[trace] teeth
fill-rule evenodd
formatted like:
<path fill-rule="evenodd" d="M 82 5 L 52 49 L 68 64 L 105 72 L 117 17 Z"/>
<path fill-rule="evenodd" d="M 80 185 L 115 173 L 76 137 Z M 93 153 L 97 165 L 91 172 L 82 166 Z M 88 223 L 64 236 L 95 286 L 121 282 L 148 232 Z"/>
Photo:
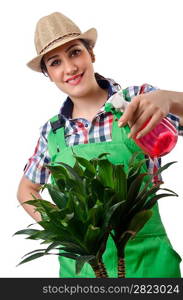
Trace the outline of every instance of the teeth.
<path fill-rule="evenodd" d="M 81 77 L 81 75 L 73 79 L 67 81 L 70 82 L 74 81 Z"/>
<path fill-rule="evenodd" d="M 71 82 L 76 80 L 80 77 L 77 77 L 77 78 L 69 80 Z"/>

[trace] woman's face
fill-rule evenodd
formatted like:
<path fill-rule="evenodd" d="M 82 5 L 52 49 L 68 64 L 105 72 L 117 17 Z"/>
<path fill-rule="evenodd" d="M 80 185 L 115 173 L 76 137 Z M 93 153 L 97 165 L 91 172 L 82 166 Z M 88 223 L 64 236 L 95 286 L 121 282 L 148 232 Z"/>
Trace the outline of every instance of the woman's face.
<path fill-rule="evenodd" d="M 86 95 L 93 87 L 96 83 L 95 79 L 94 72 L 91 55 L 85 47 L 80 40 L 75 40 L 67 43 L 51 51 L 44 56 L 44 61 L 47 68 L 47 71 L 50 78 L 57 86 L 60 90 L 67 94 L 71 97 L 82 97 Z"/>

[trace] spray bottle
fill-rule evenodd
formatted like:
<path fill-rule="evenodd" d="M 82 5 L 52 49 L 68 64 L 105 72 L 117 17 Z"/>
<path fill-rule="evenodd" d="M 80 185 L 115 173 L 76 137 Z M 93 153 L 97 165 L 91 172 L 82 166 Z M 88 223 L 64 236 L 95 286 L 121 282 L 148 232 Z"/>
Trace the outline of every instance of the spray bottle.
<path fill-rule="evenodd" d="M 136 137 L 138 133 L 137 133 L 135 137 L 133 138 L 136 143 L 142 150 L 152 158 L 159 157 L 163 156 L 167 154 L 173 149 L 177 142 L 178 138 L 178 134 L 176 129 L 170 121 L 165 117 L 149 132 L 144 136 L 138 139 Z M 127 102 L 124 98 L 123 93 L 124 92 L 120 91 L 116 93 L 109 99 L 107 106 L 108 105 L 112 105 L 113 107 L 117 112 L 118 117 L 123 114 L 129 102 Z M 143 124 L 139 131 L 143 129 L 148 123 L 150 119 Z"/>

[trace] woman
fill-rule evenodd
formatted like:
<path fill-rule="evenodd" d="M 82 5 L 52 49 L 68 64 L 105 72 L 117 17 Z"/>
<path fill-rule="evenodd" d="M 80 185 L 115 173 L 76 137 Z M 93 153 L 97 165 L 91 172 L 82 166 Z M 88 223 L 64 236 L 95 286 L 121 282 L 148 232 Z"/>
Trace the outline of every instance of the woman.
<path fill-rule="evenodd" d="M 72 146 L 76 154 L 90 159 L 104 152 L 110 152 L 114 163 L 127 163 L 131 155 L 136 148 L 135 143 L 131 140 L 132 146 L 130 150 L 125 146 L 124 140 L 128 138 L 121 127 L 128 122 L 131 128 L 131 136 L 135 135 L 146 119 L 152 117 L 147 127 L 138 133 L 143 135 L 159 122 L 162 117 L 167 116 L 181 132 L 180 121 L 183 115 L 182 93 L 158 90 L 147 84 L 138 87 L 136 86 L 125 89 L 126 100 L 131 101 L 122 118 L 118 122 L 113 116 L 112 112 L 105 112 L 104 105 L 107 100 L 120 89 L 119 85 L 112 80 L 104 77 L 94 72 L 93 64 L 95 60 L 93 50 L 97 37 L 97 31 L 93 28 L 84 33 L 69 19 L 62 14 L 56 12 L 40 19 L 35 32 L 35 44 L 38 55 L 27 64 L 34 71 L 42 72 L 54 82 L 58 88 L 68 96 L 58 115 L 52 118 L 42 127 L 40 137 L 33 155 L 29 160 L 24 170 L 24 174 L 20 182 L 18 190 L 18 198 L 21 203 L 30 199 L 30 193 L 40 198 L 39 191 L 41 185 L 47 182 L 49 175 L 49 170 L 45 168 L 45 163 L 61 161 L 73 165 Z M 179 265 L 181 260 L 179 256 L 173 249 L 167 237 L 156 206 L 151 219 L 133 240 L 129 242 L 126 251 L 127 277 L 180 277 Z M 117 258 L 115 248 L 111 239 L 109 239 L 104 257 L 108 272 L 110 277 L 116 277 L 115 267 Z M 75 277 L 74 264 L 71 260 L 61 257 L 60 262 L 61 268 L 60 277 Z M 85 265 L 78 277 L 95 277 L 89 265 Z M 27 212 L 37 221 L 41 220 L 40 215 L 29 205 L 23 205 Z M 158 160 L 150 160 L 145 168 L 152 173 L 159 164 Z M 180 120 L 177 116 L 168 113 L 170 112 L 180 116 Z"/>

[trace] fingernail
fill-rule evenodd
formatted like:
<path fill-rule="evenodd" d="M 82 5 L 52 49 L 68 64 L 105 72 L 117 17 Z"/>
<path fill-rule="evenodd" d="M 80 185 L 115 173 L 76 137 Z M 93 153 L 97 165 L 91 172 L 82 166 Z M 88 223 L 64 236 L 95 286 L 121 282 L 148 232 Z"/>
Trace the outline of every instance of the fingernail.
<path fill-rule="evenodd" d="M 139 139 L 142 135 L 143 134 L 139 133 L 136 135 L 136 139 Z"/>
<path fill-rule="evenodd" d="M 119 121 L 118 124 L 119 126 L 123 126 L 124 122 L 123 121 Z"/>

